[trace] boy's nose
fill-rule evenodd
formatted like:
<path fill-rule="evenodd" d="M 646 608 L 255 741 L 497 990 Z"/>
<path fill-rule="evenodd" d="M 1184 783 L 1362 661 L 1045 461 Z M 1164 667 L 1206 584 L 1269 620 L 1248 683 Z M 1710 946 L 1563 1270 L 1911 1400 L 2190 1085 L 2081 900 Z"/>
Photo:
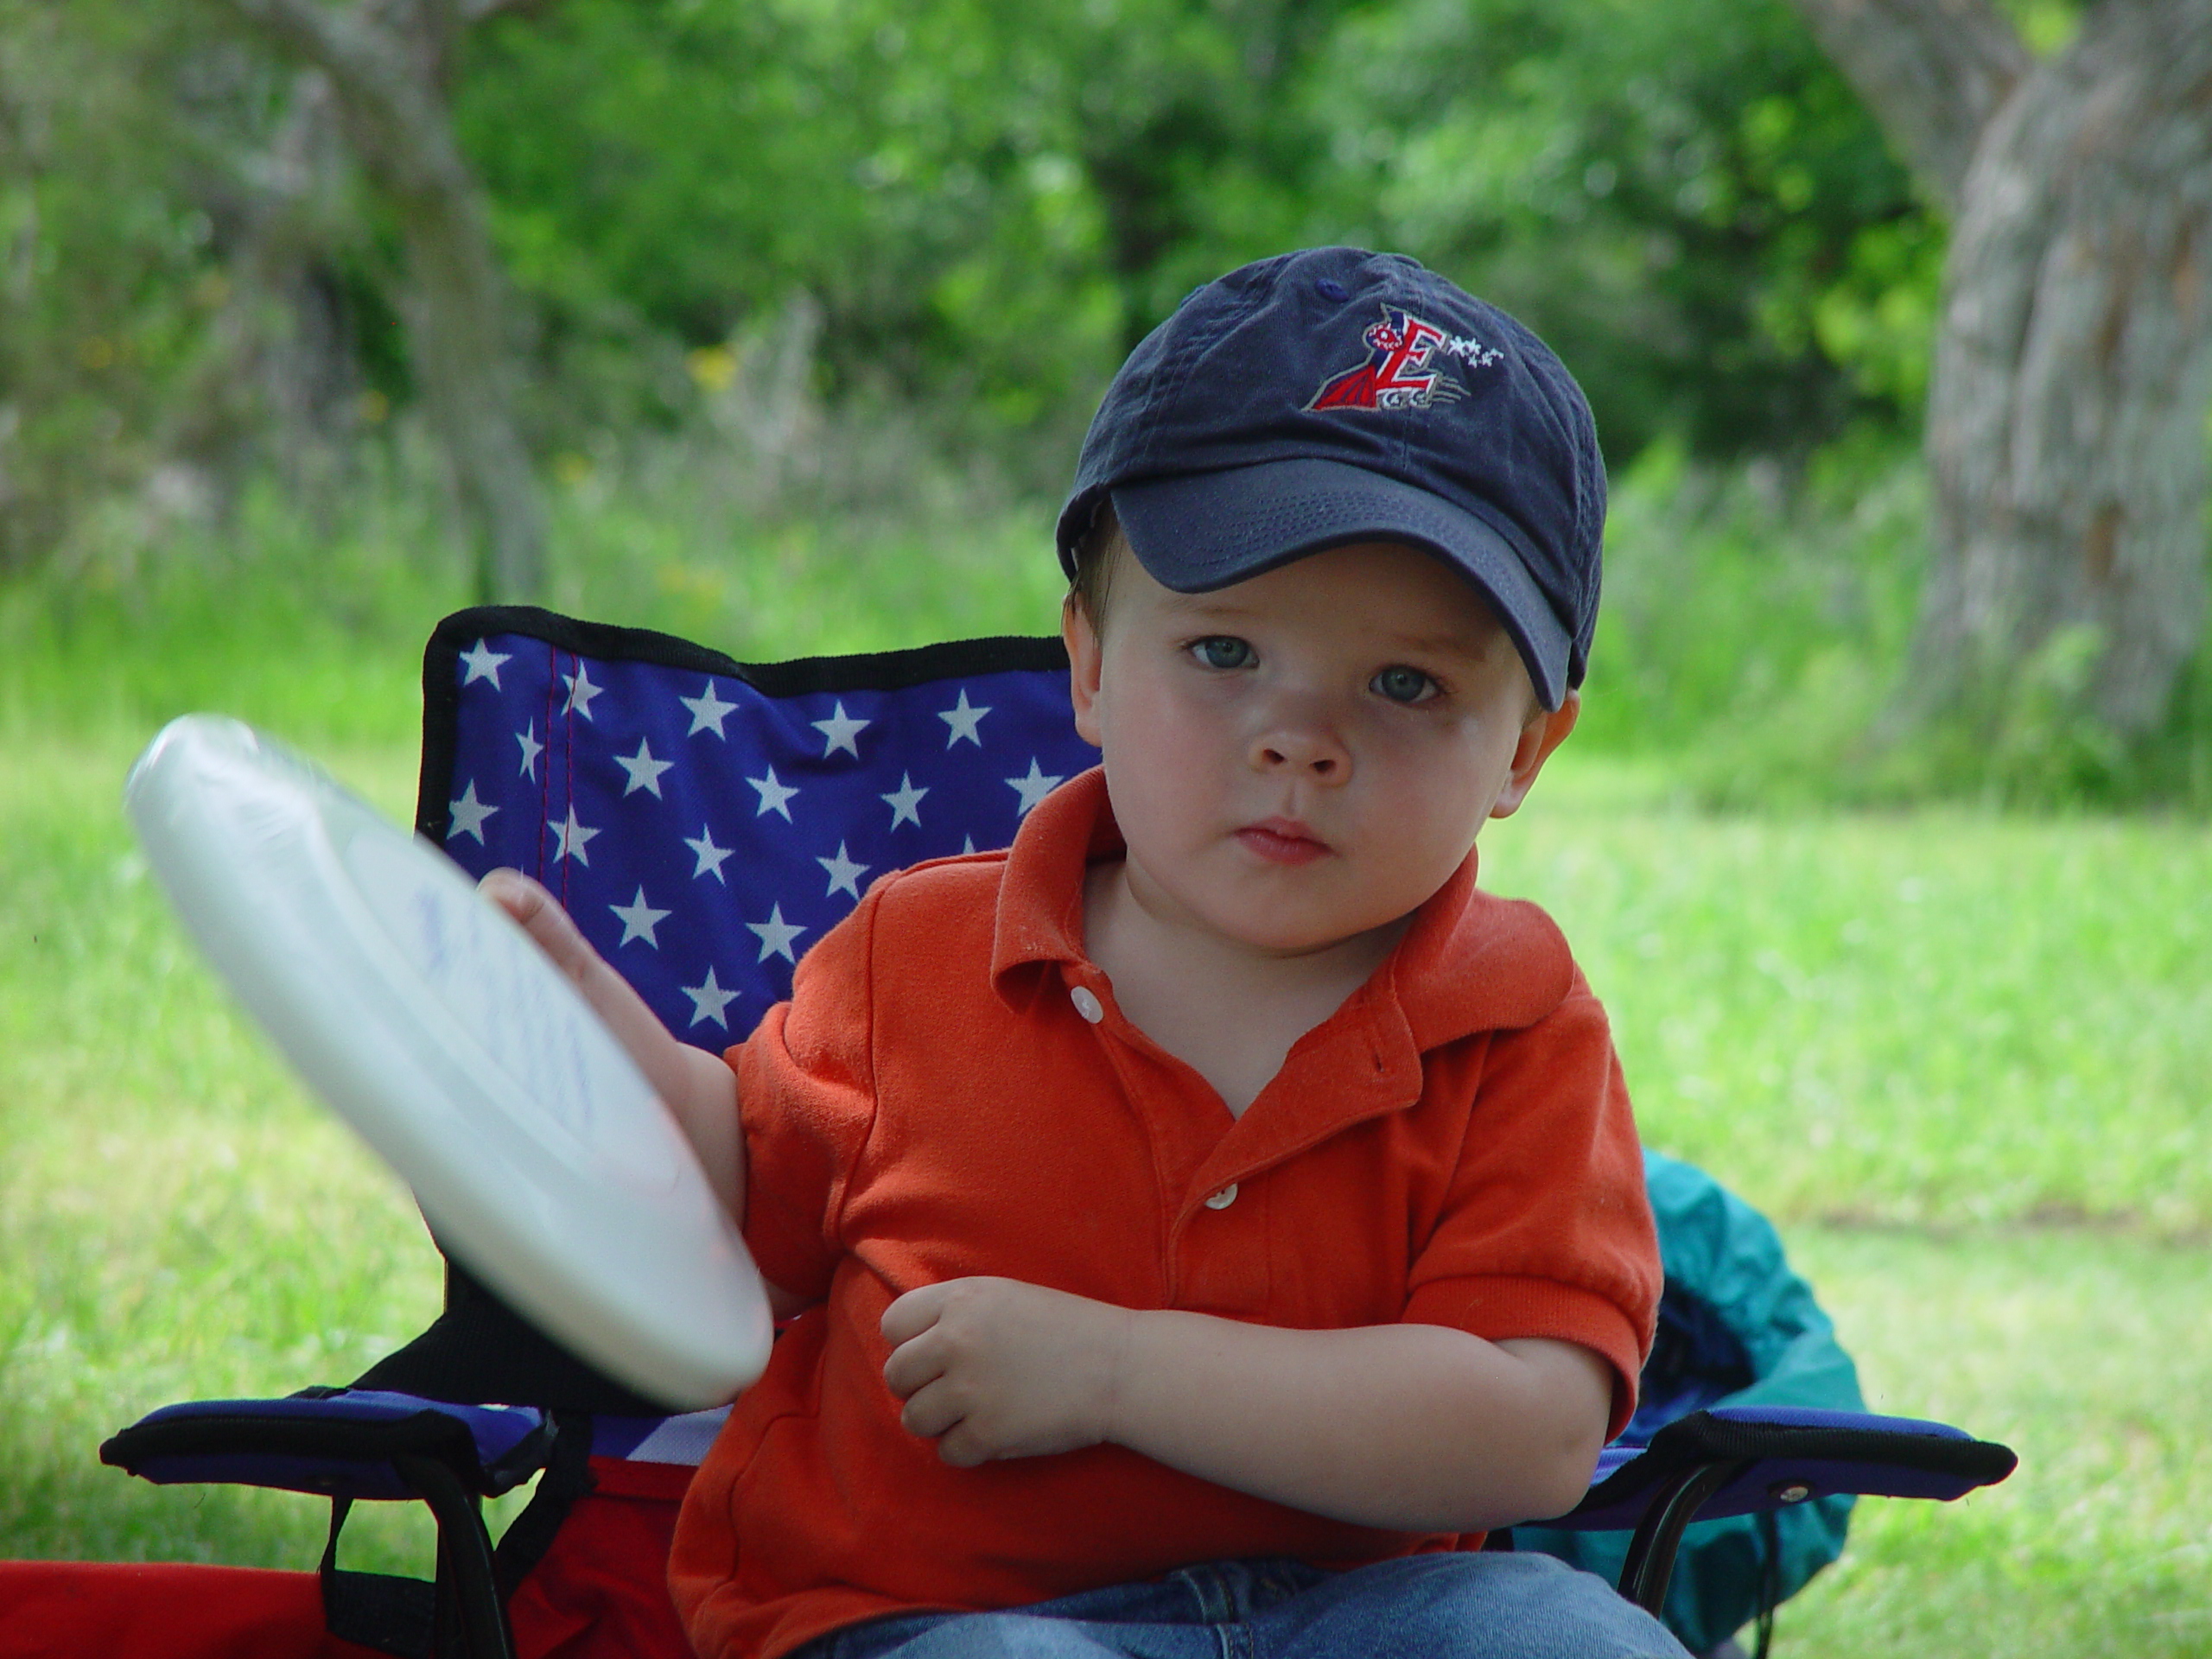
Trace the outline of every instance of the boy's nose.
<path fill-rule="evenodd" d="M 1338 784 L 1350 775 L 1349 752 L 1325 724 L 1312 721 L 1300 720 L 1276 724 L 1254 739 L 1251 760 L 1255 769 L 1268 773 L 1293 772 L 1304 780 L 1321 784 Z"/>

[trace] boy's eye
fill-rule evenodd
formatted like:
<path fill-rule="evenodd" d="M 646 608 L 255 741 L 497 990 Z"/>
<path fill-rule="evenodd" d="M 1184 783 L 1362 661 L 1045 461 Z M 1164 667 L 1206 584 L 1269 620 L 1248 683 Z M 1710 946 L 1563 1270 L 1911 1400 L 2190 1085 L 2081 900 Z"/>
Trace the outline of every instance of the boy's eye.
<path fill-rule="evenodd" d="M 1402 703 L 1414 703 L 1422 702 L 1435 695 L 1439 689 L 1431 677 L 1421 671 L 1404 665 L 1396 665 L 1380 671 L 1370 683 L 1371 689 L 1389 700 Z"/>
<path fill-rule="evenodd" d="M 1209 667 L 1222 670 L 1232 670 L 1248 666 L 1254 659 L 1253 649 L 1247 641 L 1230 636 L 1211 636 L 1197 641 L 1191 648 L 1198 659 Z"/>

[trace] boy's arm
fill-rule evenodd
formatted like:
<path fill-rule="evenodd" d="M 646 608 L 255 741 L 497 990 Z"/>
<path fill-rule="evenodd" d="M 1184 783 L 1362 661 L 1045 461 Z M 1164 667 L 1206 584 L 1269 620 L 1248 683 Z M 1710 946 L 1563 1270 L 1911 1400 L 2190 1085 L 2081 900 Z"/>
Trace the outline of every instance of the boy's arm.
<path fill-rule="evenodd" d="M 626 979 L 600 956 L 545 887 L 518 871 L 502 868 L 488 873 L 479 885 L 485 894 L 517 921 L 581 992 L 623 1045 L 689 1140 L 712 1189 L 741 1232 L 745 1223 L 747 1165 L 734 1072 L 723 1057 L 680 1041 L 672 1035 Z M 763 1280 L 773 1316 L 787 1319 L 811 1305 L 812 1299 Z"/>
<path fill-rule="evenodd" d="M 885 1374 L 912 1432 L 938 1438 L 945 1460 L 963 1465 L 1111 1441 L 1222 1485 L 1344 1521 L 1402 1530 L 1475 1531 L 1564 1513 L 1583 1496 L 1607 1429 L 1613 1386 L 1611 1367 L 1592 1351 L 1539 1338 L 1493 1343 L 1443 1326 L 1409 1324 L 1317 1332 L 1287 1330 L 1174 1311 L 1135 1312 L 1013 1281 L 968 1278 L 908 1292 L 885 1313 L 884 1334 L 896 1344 Z"/>
<path fill-rule="evenodd" d="M 624 978 L 597 953 L 547 888 L 516 870 L 502 868 L 488 873 L 480 884 L 482 893 L 519 924 L 583 995 L 629 1052 L 689 1139 L 717 1197 L 741 1229 L 744 1221 L 746 1164 L 734 1073 L 721 1057 L 677 1040 Z"/>

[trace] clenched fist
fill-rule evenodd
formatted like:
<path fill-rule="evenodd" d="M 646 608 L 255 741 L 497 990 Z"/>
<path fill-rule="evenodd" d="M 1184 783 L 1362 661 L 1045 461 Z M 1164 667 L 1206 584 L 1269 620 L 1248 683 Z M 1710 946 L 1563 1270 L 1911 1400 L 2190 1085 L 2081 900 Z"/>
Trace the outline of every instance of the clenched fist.
<path fill-rule="evenodd" d="M 900 1421 L 912 1433 L 937 1440 L 944 1461 L 964 1468 L 996 1459 L 1035 1456 L 1074 1450 L 1109 1439 L 1133 1316 L 1128 1309 L 1009 1279 L 971 1276 L 921 1287 L 897 1298 L 881 1318 L 881 1332 L 894 1346 L 883 1371 L 891 1393 L 906 1402 Z"/>

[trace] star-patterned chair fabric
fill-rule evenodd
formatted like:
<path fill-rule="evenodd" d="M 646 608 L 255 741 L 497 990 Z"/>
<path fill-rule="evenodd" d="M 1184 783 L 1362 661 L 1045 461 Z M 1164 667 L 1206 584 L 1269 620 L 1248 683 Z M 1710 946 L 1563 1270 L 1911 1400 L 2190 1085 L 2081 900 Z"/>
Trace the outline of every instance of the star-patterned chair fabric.
<path fill-rule="evenodd" d="M 1054 638 L 990 638 L 890 652 L 752 664 L 667 635 L 579 621 L 529 607 L 479 607 L 446 619 L 424 653 L 424 745 L 416 828 L 474 876 L 506 865 L 538 878 L 678 1038 L 715 1050 L 741 1039 L 789 991 L 797 959 L 883 874 L 929 858 L 1009 845 L 1022 817 L 1053 785 L 1096 763 L 1097 753 L 1074 733 L 1064 649 Z M 430 1330 L 359 1378 L 358 1385 L 456 1401 L 498 1400 L 603 1413 L 645 1414 L 658 1408 L 560 1349 L 449 1260 L 446 1311 Z"/>
<path fill-rule="evenodd" d="M 590 624 L 517 607 L 462 612 L 440 625 L 425 653 L 426 742 L 417 828 L 474 875 L 508 865 L 539 879 L 680 1039 L 715 1049 L 742 1038 L 789 989 L 797 957 L 853 907 L 873 879 L 925 859 L 1009 845 L 1023 816 L 1052 787 L 1098 759 L 1072 728 L 1065 652 L 1055 639 L 995 639 L 875 654 L 750 665 L 666 635 Z"/>

